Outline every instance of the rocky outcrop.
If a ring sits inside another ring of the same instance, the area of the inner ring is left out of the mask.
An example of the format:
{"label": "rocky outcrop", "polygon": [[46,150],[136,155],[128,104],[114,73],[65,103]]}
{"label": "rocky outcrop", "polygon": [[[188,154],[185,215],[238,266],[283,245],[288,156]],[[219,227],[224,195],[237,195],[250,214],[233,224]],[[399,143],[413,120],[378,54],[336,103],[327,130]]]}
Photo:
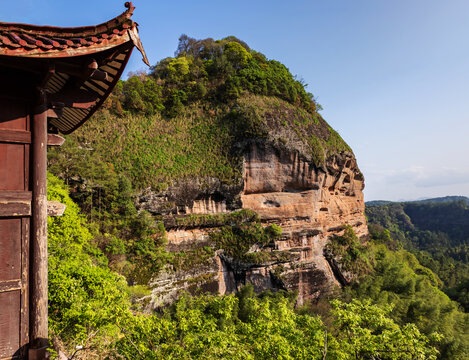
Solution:
{"label": "rocky outcrop", "polygon": [[156,215],[206,214],[222,213],[240,208],[240,194],[242,191],[242,183],[231,185],[226,185],[216,178],[199,178],[195,179],[191,179],[175,184],[162,192],[155,192],[148,188],[142,191],[142,193],[138,196],[136,205],[139,209],[144,210]]}
{"label": "rocky outcrop", "polygon": [[[203,191],[194,191],[194,184],[189,185],[192,194],[190,202],[172,202],[172,208],[186,214],[210,214],[227,212],[238,207],[250,209],[258,213],[263,224],[277,224],[284,230],[281,238],[267,248],[253,247],[252,251],[268,251],[283,255],[260,263],[248,264],[238,262],[223,255],[223,251],[218,251],[209,266],[190,269],[196,273],[172,274],[165,273],[154,280],[154,305],[162,304],[173,298],[181,288],[192,291],[191,286],[196,284],[220,293],[232,292],[246,283],[252,283],[256,291],[281,288],[298,291],[298,304],[315,299],[326,293],[334,286],[340,286],[340,274],[335,273],[324,254],[324,249],[331,235],[341,235],[345,224],[351,225],[360,239],[368,235],[364,211],[363,195],[364,181],[353,154],[345,152],[330,156],[322,167],[317,167],[298,151],[269,143],[251,142],[244,151],[243,174],[242,186],[230,188],[230,192],[224,193],[221,185],[214,182]],[[177,251],[212,245],[207,234],[217,228],[189,229],[175,227],[168,229],[168,250]],[[162,195],[157,207],[148,207],[149,202],[144,200],[148,193],[141,197],[140,204],[147,203],[143,208],[157,213],[176,197],[169,194],[176,191],[170,189],[168,194]],[[189,278],[202,278],[206,275],[207,281],[204,286]],[[162,287],[163,282],[174,286]]]}
{"label": "rocky outcrop", "polygon": [[325,169],[317,168],[298,153],[282,150],[270,145],[260,146],[254,143],[245,157],[244,190],[241,198],[243,207],[256,211],[264,222],[275,222],[283,228],[283,238],[275,243],[276,249],[298,253],[300,260],[284,265],[285,270],[278,276],[284,288],[298,291],[298,301],[317,298],[331,287],[339,283],[324,254],[324,248],[330,236],[341,234],[343,224],[348,224],[352,226],[359,237],[364,237],[368,234],[365,220],[363,195],[364,179],[352,154],[335,155],[326,162]]}

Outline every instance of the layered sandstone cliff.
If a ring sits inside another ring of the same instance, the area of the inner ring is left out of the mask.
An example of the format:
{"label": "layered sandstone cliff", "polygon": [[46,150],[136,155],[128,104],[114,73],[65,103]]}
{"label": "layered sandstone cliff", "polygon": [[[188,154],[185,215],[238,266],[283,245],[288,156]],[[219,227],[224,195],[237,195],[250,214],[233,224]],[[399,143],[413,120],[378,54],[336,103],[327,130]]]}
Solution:
{"label": "layered sandstone cliff", "polygon": [[[250,209],[258,213],[263,224],[277,224],[284,230],[281,238],[266,246],[252,246],[251,252],[271,252],[277,255],[260,263],[244,263],[224,255],[223,249],[217,250],[212,257],[185,270],[175,271],[168,269],[154,279],[151,285],[153,289],[151,306],[159,306],[171,302],[182,288],[191,292],[208,291],[221,293],[232,292],[247,283],[253,284],[256,291],[282,289],[298,291],[298,304],[315,299],[326,293],[334,286],[340,286],[345,276],[332,269],[324,253],[324,249],[331,236],[342,234],[344,224],[351,225],[359,237],[367,237],[363,195],[364,180],[352,153],[344,152],[329,157],[323,166],[317,167],[297,150],[287,148],[271,142],[252,142],[245,148],[243,163],[243,180],[241,185],[224,189],[215,181],[205,188],[189,183],[185,189],[197,198],[187,202],[166,206],[172,217],[182,214],[222,214],[238,208]],[[189,252],[212,246],[208,233],[218,230],[216,226],[191,227],[178,225],[168,221],[168,251]],[[161,213],[162,204],[170,204],[174,192],[182,192],[181,188],[174,188],[165,193],[153,196],[148,192],[141,197],[141,207]]]}
{"label": "layered sandstone cliff", "polygon": [[256,211],[265,222],[275,222],[283,228],[283,238],[275,243],[276,249],[298,253],[299,260],[286,264],[285,271],[279,276],[282,284],[287,290],[298,290],[298,301],[316,298],[325,292],[333,285],[339,283],[324,255],[324,247],[331,236],[341,234],[343,225],[347,224],[352,226],[359,237],[365,237],[367,233],[363,195],[364,180],[354,157],[350,154],[336,155],[328,160],[324,169],[317,168],[296,152],[281,151],[272,146],[261,147],[253,145],[245,158],[244,190],[241,196],[243,207]]}

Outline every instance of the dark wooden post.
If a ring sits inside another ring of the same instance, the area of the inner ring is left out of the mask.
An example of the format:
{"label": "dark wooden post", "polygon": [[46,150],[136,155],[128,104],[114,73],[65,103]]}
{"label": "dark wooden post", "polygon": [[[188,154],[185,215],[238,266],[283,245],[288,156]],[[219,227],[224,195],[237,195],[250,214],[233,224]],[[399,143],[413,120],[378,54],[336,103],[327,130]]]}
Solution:
{"label": "dark wooden post", "polygon": [[33,349],[42,349],[39,351],[34,351],[31,357],[42,358],[41,353],[45,354],[45,348],[48,344],[48,282],[47,277],[48,273],[47,234],[47,111],[45,95],[44,91],[41,91],[34,112],[32,126],[32,156],[33,160],[32,175],[32,225],[31,248],[31,293],[30,334],[31,344]]}

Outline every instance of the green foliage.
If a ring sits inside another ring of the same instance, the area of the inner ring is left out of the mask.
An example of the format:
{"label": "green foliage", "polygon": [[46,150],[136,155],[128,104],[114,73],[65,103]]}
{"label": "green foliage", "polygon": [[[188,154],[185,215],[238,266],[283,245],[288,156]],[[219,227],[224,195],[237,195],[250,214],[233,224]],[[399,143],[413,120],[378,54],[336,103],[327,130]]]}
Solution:
{"label": "green foliage", "polygon": [[454,201],[402,203],[392,203],[375,206],[366,206],[366,213],[370,223],[370,230],[378,235],[385,228],[389,229],[389,239],[394,239],[394,248],[401,246],[414,253],[420,262],[437,274],[443,283],[443,290],[467,310],[469,309],[469,304],[464,293],[465,285],[469,280],[469,220],[469,208],[466,202],[462,200]]}
{"label": "green foliage", "polygon": [[[49,175],[49,198],[66,203],[67,209],[63,217],[49,219],[49,320],[51,336],[60,339],[65,351],[71,352],[78,345],[85,346],[85,357],[98,357],[138,359],[351,359],[378,356],[383,359],[433,358],[436,353],[430,340],[412,325],[399,326],[388,317],[386,312],[366,302],[334,303],[336,323],[328,332],[319,317],[294,312],[295,294],[280,291],[276,293],[266,292],[258,296],[254,295],[252,286],[244,287],[238,295],[189,297],[185,295],[159,316],[142,314],[132,311],[130,299],[134,301],[150,293],[144,286],[127,287],[123,278],[107,268],[105,259],[100,251],[91,244],[94,234],[84,226],[84,217],[79,215],[77,206],[72,202],[63,183],[55,177]],[[220,241],[229,242],[236,238],[236,244],[247,252],[248,244],[265,243],[281,236],[281,229],[275,225],[263,228],[255,214],[250,212],[237,212],[224,219],[233,222],[225,227],[225,234],[232,234],[228,238],[220,237]],[[131,247],[136,255],[152,257],[155,233],[164,236],[164,226],[152,221],[145,212],[131,217],[129,232],[138,237]],[[213,256],[213,248],[203,247],[195,253],[175,254],[169,261],[178,262],[182,270],[192,268],[196,263],[206,261]],[[118,253],[123,251],[117,237],[108,235],[108,245]],[[351,231],[345,231],[344,240],[349,245],[355,240]]]}
{"label": "green foliage", "polygon": [[281,227],[275,224],[271,224],[264,229],[264,231],[267,237],[278,240],[281,236],[283,231]]}
{"label": "green foliage", "polygon": [[[301,106],[311,113],[315,112],[316,105],[312,95],[306,92],[303,84],[295,79],[285,66],[274,60],[267,60],[265,56],[250,49],[245,43],[234,37],[229,37],[216,41],[212,39],[197,40],[182,34],[179,40],[178,50],[174,59],[165,59],[152,68],[151,75],[165,84],[176,84],[182,92],[176,93],[165,90],[166,96],[177,96],[177,101],[165,101],[167,113],[171,115],[178,112],[173,109],[176,103],[187,105],[202,98],[193,90],[195,84],[202,85],[207,92],[208,96],[223,101],[233,100],[248,92],[253,94],[275,96],[279,97],[293,104]],[[174,77],[173,63],[189,63],[183,70],[175,73],[185,76]]]}
{"label": "green foliage", "polygon": [[377,237],[364,248],[366,258],[372,259],[372,269],[358,280],[352,287],[345,289],[346,299],[368,299],[384,308],[391,305],[393,310],[389,313],[396,323],[402,326],[406,324],[414,324],[421,333],[430,336],[436,332],[443,334],[443,339],[438,346],[442,359],[465,359],[469,349],[469,316],[459,310],[457,304],[453,302],[437,287],[440,283],[438,277],[429,270],[421,265],[415,256],[404,250],[391,251],[384,244],[388,239],[389,233],[384,232],[384,242]]}
{"label": "green foliage", "polygon": [[163,317],[139,317],[126,324],[121,325],[127,335],[116,343],[116,352],[126,359],[263,359],[320,359],[324,340],[324,332],[319,319],[308,316],[296,315],[285,297],[267,297],[260,299],[254,296],[245,299],[243,306],[256,316],[244,317],[242,322],[238,316],[238,298],[232,295],[219,297],[213,296],[204,296],[196,298],[182,297]]}
{"label": "green foliage", "polygon": [[149,317],[140,315],[122,320],[120,326],[125,336],[116,342],[115,355],[127,359],[255,359],[263,360],[278,359],[366,359],[370,358],[391,359],[436,359],[437,352],[430,340],[437,341],[440,337],[435,334],[430,338],[423,335],[412,325],[400,327],[387,316],[387,311],[366,302],[355,301],[349,305],[338,301],[334,302],[335,328],[329,333],[318,317],[298,314],[292,309],[295,299],[286,293],[264,293],[259,296],[254,295],[252,286],[245,286],[237,295],[217,296],[182,297],[160,317]]}
{"label": "green foliage", "polygon": [[[93,241],[108,258],[110,267],[125,276],[130,283],[146,284],[151,276],[157,273],[166,262],[167,255],[164,250],[165,240],[165,231],[164,226],[156,221],[146,212],[137,213],[134,203],[134,190],[130,179],[121,172],[116,171],[115,167],[108,161],[112,159],[112,153],[117,145],[113,142],[107,143],[92,142],[95,138],[100,138],[99,131],[94,127],[89,133],[93,148],[78,145],[80,136],[71,136],[64,145],[64,152],[49,152],[49,159],[50,169],[65,179],[67,183],[73,190],[71,194],[92,223],[94,228]],[[69,157],[63,156],[68,153]],[[73,159],[72,163],[68,162]]]}
{"label": "green foliage", "polygon": [[319,114],[310,114],[304,109],[290,104],[276,97],[253,95],[246,95],[237,99],[232,111],[226,118],[233,139],[239,142],[250,139],[259,140],[268,140],[279,143],[288,148],[296,148],[305,156],[309,158],[319,167],[324,166],[327,159],[336,154],[343,152],[353,153],[351,149],[339,135],[331,128],[327,124]]}
{"label": "green foliage", "polygon": [[[235,224],[222,227],[219,232],[213,232],[209,234],[212,241],[214,241],[218,249],[223,249],[224,254],[237,260],[250,262],[255,260],[252,255],[248,253],[253,245],[266,245],[280,238],[281,234],[281,228],[276,225],[271,225],[264,227],[258,222],[242,222]],[[262,262],[266,260],[265,256],[256,260]]]}
{"label": "green foliage", "polygon": [[265,251],[261,251],[249,252],[243,255],[240,260],[246,263],[255,264],[280,263],[284,263],[293,261],[299,259],[295,254],[288,251],[279,251],[271,250]]}
{"label": "green foliage", "polygon": [[59,217],[48,217],[48,250],[51,255],[64,259],[65,254],[68,256],[70,252],[80,253],[86,250],[90,240],[92,239],[92,235],[88,229],[84,225],[86,219],[79,215],[79,208],[69,197],[67,188],[63,184],[61,180],[49,173],[47,177],[48,183],[48,200],[58,201],[67,206],[63,215]]}
{"label": "green foliage", "polygon": [[[62,217],[48,217],[49,269],[49,329],[52,336],[60,336],[63,341],[71,345],[84,345],[85,341],[98,348],[114,337],[118,330],[115,324],[118,318],[127,311],[126,306],[128,297],[124,278],[110,271],[103,255],[99,250],[91,245],[92,234],[85,225],[85,218],[80,215],[77,205],[72,202],[64,185],[60,180],[49,174],[48,179],[48,199],[59,201],[67,206]],[[90,333],[96,335],[90,338]]]}
{"label": "green foliage", "polygon": [[164,107],[161,101],[162,91],[162,87],[158,85],[155,79],[140,74],[132,76],[126,81],[119,81],[113,92],[111,99],[105,107],[109,108],[119,116],[123,116],[131,112],[138,113],[142,113],[146,115],[153,115],[162,111]]}
{"label": "green foliage", "polygon": [[333,149],[337,152],[341,152],[345,151],[352,152],[351,149],[344,141],[338,133],[338,132],[333,129],[329,126],[329,135],[326,142],[327,144],[327,148],[332,149]]}
{"label": "green foliage", "polygon": [[125,274],[128,281],[133,284],[147,285],[152,277],[156,275],[161,268],[165,265],[169,256],[165,251],[166,239],[166,232],[162,223],[158,222],[146,211],[142,211],[137,215],[129,220],[130,239],[127,242],[126,254],[129,261],[132,265],[129,272]]}
{"label": "green foliage", "polygon": [[343,270],[351,272],[359,276],[370,272],[371,270],[374,259],[373,253],[363,246],[350,225],[346,225],[344,228],[344,234],[341,236],[333,236],[328,244],[326,245],[325,252],[331,254],[330,256],[336,259],[340,264]]}
{"label": "green foliage", "polygon": [[215,227],[225,225],[236,224],[248,222],[259,222],[260,220],[258,214],[251,210],[247,209],[243,209],[241,210],[228,213],[208,214],[192,214],[188,216],[176,218],[176,226],[193,227]]}
{"label": "green foliage", "polygon": [[187,271],[193,270],[195,266],[205,265],[209,265],[213,262],[213,258],[215,254],[215,252],[213,248],[209,246],[203,246],[205,247],[196,248],[192,250],[188,250],[183,252],[170,254],[168,262],[173,266],[174,270]]}
{"label": "green foliage", "polygon": [[117,181],[119,177],[127,177],[134,187],[141,189],[148,186],[161,191],[171,183],[194,177],[215,177],[227,184],[237,184],[240,178],[240,154],[231,150],[231,138],[226,124],[209,112],[200,112],[194,104],[194,108],[186,108],[182,115],[169,121],[164,120],[158,115],[147,117],[140,115],[128,115],[121,119],[104,111],[96,115],[93,121],[88,122],[76,132],[68,136],[66,142],[60,151],[53,149],[49,152],[49,167],[53,173],[59,175],[71,184],[77,179],[83,179],[80,185],[80,192],[85,199],[76,199],[83,203],[88,202],[84,210],[99,209],[97,202],[101,199],[101,211],[106,203],[114,203],[112,199],[106,200],[105,196],[117,195],[118,183],[111,183],[110,179]]}
{"label": "green foliage", "polygon": [[315,164],[321,165],[325,163],[325,151],[323,146],[323,142],[317,137],[315,135],[311,135],[309,139],[308,140],[312,150],[312,155],[315,160]]}
{"label": "green foliage", "polygon": [[390,308],[381,308],[368,301],[361,302],[356,299],[349,303],[344,303],[334,299],[332,303],[333,309],[332,313],[336,317],[334,332],[336,336],[337,346],[334,353],[334,358],[339,359],[401,359],[414,360],[419,359],[424,360],[437,359],[438,352],[434,345],[441,339],[441,335],[433,333],[428,336],[423,335],[414,324],[407,324],[401,327],[388,316]]}
{"label": "green foliage", "polygon": [[226,57],[231,64],[237,69],[247,66],[250,60],[252,60],[252,55],[239,43],[235,41],[231,41],[226,43],[223,48],[223,52]]}
{"label": "green foliage", "polygon": [[[327,158],[338,152],[351,151],[337,133],[333,131],[316,111],[316,105],[312,95],[306,92],[304,85],[293,76],[284,65],[250,49],[246,44],[232,36],[218,41],[211,39],[197,40],[181,35],[176,57],[161,60],[149,73],[132,74],[127,81],[120,81],[112,94],[94,118],[68,137],[63,147],[51,150],[49,156],[49,169],[71,185],[80,178],[78,194],[83,198],[74,198],[87,213],[102,217],[104,211],[111,214],[115,209],[107,209],[107,204],[116,204],[120,177],[127,178],[137,190],[150,186],[155,190],[162,190],[172,184],[191,178],[217,178],[224,184],[232,185],[241,183],[243,145],[250,140],[283,140],[286,146],[303,142],[305,155],[312,158],[318,166],[322,166]],[[118,205],[123,212],[132,211],[131,203]]]}

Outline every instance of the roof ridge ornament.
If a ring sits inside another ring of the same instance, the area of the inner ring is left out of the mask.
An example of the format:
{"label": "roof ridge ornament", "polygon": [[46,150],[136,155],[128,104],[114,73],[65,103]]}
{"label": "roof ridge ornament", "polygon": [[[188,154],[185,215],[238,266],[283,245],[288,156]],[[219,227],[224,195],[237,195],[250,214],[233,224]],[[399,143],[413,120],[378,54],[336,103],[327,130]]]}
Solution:
{"label": "roof ridge ornament", "polygon": [[135,11],[135,5],[134,7],[132,2],[125,2],[124,6],[126,6],[124,7],[128,9],[128,10],[125,12],[129,14],[128,17],[129,19],[133,14],[134,9]]}

